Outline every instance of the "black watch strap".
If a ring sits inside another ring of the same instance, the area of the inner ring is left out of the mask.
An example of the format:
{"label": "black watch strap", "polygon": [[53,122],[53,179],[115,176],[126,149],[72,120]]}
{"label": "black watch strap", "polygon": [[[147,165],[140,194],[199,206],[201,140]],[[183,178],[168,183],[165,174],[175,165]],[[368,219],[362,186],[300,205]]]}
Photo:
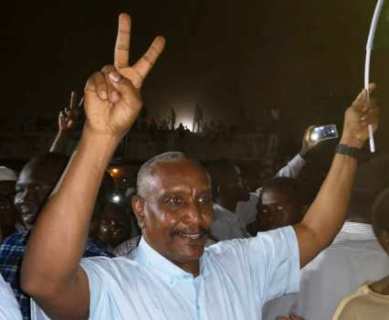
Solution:
{"label": "black watch strap", "polygon": [[351,147],[347,145],[343,144],[338,144],[336,148],[336,153],[337,153],[355,158],[356,159],[358,159],[360,154],[360,150],[359,148]]}

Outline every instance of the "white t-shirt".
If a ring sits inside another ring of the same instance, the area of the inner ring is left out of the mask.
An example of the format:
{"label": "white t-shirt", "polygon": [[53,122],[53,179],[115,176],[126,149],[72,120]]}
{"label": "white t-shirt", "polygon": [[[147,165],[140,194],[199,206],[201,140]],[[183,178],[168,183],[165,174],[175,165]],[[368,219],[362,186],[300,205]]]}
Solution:
{"label": "white t-shirt", "polygon": [[389,266],[389,259],[374,236],[371,225],[359,223],[346,222],[332,244],[312,261],[302,269],[301,275],[300,292],[282,297],[274,300],[265,305],[263,312],[263,318],[267,320],[274,320],[277,316],[293,313],[297,314],[308,320],[330,320],[335,311],[336,307],[341,299],[355,290],[365,282],[375,282],[388,274]]}

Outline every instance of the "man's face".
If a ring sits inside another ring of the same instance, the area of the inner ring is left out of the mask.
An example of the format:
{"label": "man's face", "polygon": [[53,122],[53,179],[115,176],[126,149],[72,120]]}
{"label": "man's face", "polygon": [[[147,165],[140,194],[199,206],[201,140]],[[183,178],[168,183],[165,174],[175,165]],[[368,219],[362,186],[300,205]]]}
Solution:
{"label": "man's face", "polygon": [[50,170],[50,166],[48,166],[44,173],[40,171],[35,164],[28,164],[22,170],[16,183],[16,192],[14,202],[16,208],[20,214],[24,223],[25,223],[26,227],[31,227],[35,220],[36,216],[46,201],[52,189],[54,188],[56,179],[58,178],[58,174],[54,173]]}
{"label": "man's face", "polygon": [[[249,201],[249,189],[241,174],[239,167],[233,166],[229,171],[225,173],[225,179],[221,183],[221,189],[222,197],[226,199],[232,200],[235,205],[240,201]],[[230,210],[234,211],[236,207],[231,207]]]}
{"label": "man's face", "polygon": [[240,168],[238,166],[234,166],[235,176],[234,175],[235,186],[235,190],[237,197],[238,201],[248,201],[249,199],[249,188],[247,183],[244,179],[241,172]]}
{"label": "man's face", "polygon": [[276,190],[269,189],[267,190],[263,190],[261,198],[258,202],[257,207],[257,225],[259,231],[265,231],[289,225],[296,223],[296,219],[298,215],[298,210],[295,202],[291,201],[288,196]]}
{"label": "man's face", "polygon": [[108,205],[104,210],[102,219],[100,220],[98,228],[98,237],[100,240],[114,248],[124,241],[129,239],[131,234],[130,223],[130,219],[127,217],[125,212],[121,212],[122,208],[117,206],[112,205]]}
{"label": "man's face", "polygon": [[[209,227],[212,221],[212,201],[210,181],[205,171],[188,160],[178,160],[180,161],[158,163],[154,168],[154,172],[149,181],[150,188],[144,199],[133,201],[133,209],[140,223],[144,237],[149,244],[162,255],[180,267],[198,261],[202,254],[207,240]],[[141,210],[139,206],[139,201],[143,202]]]}

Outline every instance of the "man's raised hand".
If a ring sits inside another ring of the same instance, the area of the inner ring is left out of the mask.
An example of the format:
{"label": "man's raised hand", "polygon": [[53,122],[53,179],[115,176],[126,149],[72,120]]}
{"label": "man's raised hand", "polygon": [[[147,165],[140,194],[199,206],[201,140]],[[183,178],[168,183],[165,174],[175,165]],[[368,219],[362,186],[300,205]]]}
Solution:
{"label": "man's raised hand", "polygon": [[74,129],[79,114],[76,108],[77,102],[77,96],[75,91],[71,91],[69,106],[60,111],[59,115],[58,116],[58,131],[63,133],[67,133]]}
{"label": "man's raised hand", "polygon": [[130,16],[122,12],[119,16],[118,29],[114,54],[114,66],[120,73],[123,76],[130,80],[133,84],[135,88],[140,89],[144,80],[163,50],[165,43],[165,39],[160,36],[156,37],[146,52],[138,61],[131,66],[129,64],[130,37],[131,31],[131,21]]}
{"label": "man's raised hand", "polygon": [[156,37],[147,51],[136,63],[131,66],[129,64],[130,37],[131,25],[130,17],[126,14],[119,14],[119,23],[114,55],[114,66],[106,66],[99,72],[97,72],[90,77],[85,88],[85,110],[87,118],[86,123],[87,128],[91,129],[96,133],[111,135],[117,137],[122,137],[132,125],[136,119],[142,105],[142,101],[140,95],[140,90],[144,80],[154,64],[163,50],[165,42],[163,37]]}
{"label": "man's raised hand", "polygon": [[357,97],[349,108],[346,110],[345,115],[343,133],[340,143],[344,143],[357,148],[361,148],[369,137],[368,130],[368,125],[372,125],[374,131],[378,128],[379,114],[379,110],[372,95],[375,88],[375,84],[370,84],[368,90],[364,89]]}

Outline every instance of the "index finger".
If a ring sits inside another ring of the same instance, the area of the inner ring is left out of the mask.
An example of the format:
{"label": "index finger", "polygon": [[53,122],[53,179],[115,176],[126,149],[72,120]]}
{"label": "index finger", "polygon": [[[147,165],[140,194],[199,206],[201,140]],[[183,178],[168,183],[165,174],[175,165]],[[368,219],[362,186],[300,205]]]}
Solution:
{"label": "index finger", "polygon": [[128,67],[129,61],[130,36],[131,26],[131,20],[129,15],[122,12],[119,16],[118,25],[118,29],[115,46],[114,55],[114,63],[115,67],[119,69],[121,68]]}
{"label": "index finger", "polygon": [[69,106],[69,110],[73,110],[75,108],[76,104],[76,100],[77,96],[75,91],[73,89],[71,92]]}

